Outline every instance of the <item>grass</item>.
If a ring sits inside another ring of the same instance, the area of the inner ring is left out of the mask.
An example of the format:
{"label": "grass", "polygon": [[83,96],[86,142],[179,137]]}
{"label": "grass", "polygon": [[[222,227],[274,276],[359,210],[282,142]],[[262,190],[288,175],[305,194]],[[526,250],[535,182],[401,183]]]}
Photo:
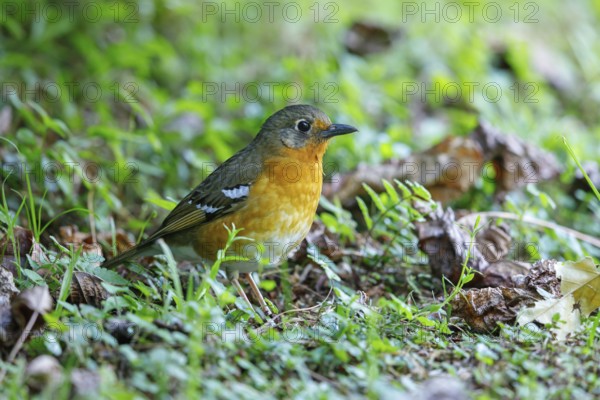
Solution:
{"label": "grass", "polygon": [[[0,398],[24,398],[34,394],[26,367],[38,355],[50,355],[59,361],[64,385],[47,386],[38,398],[67,398],[71,390],[80,390],[73,374],[89,371],[99,383],[96,388],[101,398],[253,398],[391,398],[407,392],[422,393],[437,385],[425,381],[443,375],[461,382],[471,398],[591,398],[599,394],[597,344],[599,317],[593,314],[567,342],[555,342],[548,331],[505,326],[490,334],[474,334],[452,316],[445,299],[434,296],[435,283],[410,226],[423,217],[413,202],[431,200],[421,186],[386,181],[384,193],[369,192],[356,214],[324,199],[317,219],[338,237],[343,256],[333,259],[311,248],[310,256],[261,275],[261,286],[282,314],[276,326],[264,325],[238,298],[234,290],[218,274],[219,264],[177,269],[169,253],[149,268],[134,265],[124,276],[98,267],[99,258],[80,247],[61,244],[59,228],[72,224],[91,235],[126,233],[135,242],[157,226],[170,207],[218,165],[249,142],[266,116],[285,105],[293,97],[283,88],[302,87],[298,101],[319,105],[337,122],[358,125],[360,133],[333,141],[325,159],[333,178],[361,163],[374,164],[426,149],[449,134],[468,134],[480,117],[555,154],[564,170],[557,181],[535,183],[528,189],[511,191],[499,202],[494,182],[477,176],[474,188],[451,205],[473,211],[505,211],[551,221],[594,236],[600,236],[598,192],[572,188],[573,179],[583,160],[599,162],[596,146],[600,132],[596,75],[600,9],[591,3],[538,2],[537,23],[525,23],[526,4],[520,4],[518,22],[508,7],[496,24],[479,17],[452,22],[407,14],[401,3],[385,0],[365,10],[363,4],[298,2],[304,17],[294,24],[277,17],[273,24],[207,15],[206,4],[158,1],[122,3],[99,2],[102,18],[92,21],[80,13],[55,21],[36,20],[32,14],[8,15],[0,23],[0,74],[2,82],[26,89],[0,98],[0,110],[11,108],[7,129],[0,131],[2,168],[1,229],[15,246],[15,227],[28,227],[48,260],[17,266],[16,286],[21,289],[45,283],[58,301],[46,317],[47,330],[30,338],[14,363],[0,362],[8,372],[0,388]],[[575,260],[587,254],[598,258],[600,250],[559,233],[520,223],[511,224],[514,243],[534,245],[531,250],[514,249],[527,261],[548,258]],[[354,21],[372,20],[401,31],[392,48],[364,57],[352,56],[343,46],[345,34]],[[86,272],[102,278],[111,297],[99,308],[68,303],[75,272]],[[477,89],[470,100],[465,94],[472,83],[499,85],[503,94],[496,102]],[[472,276],[465,264],[460,284],[445,288],[450,299]],[[454,102],[443,85],[461,88],[463,96]],[[220,90],[237,84],[250,89],[232,94]],[[55,102],[50,94],[54,83],[62,92]],[[320,20],[334,10],[337,23]],[[70,95],[67,88],[75,81],[77,89]],[[315,22],[313,6],[318,7],[320,19]],[[54,3],[40,0],[40,8]]]}

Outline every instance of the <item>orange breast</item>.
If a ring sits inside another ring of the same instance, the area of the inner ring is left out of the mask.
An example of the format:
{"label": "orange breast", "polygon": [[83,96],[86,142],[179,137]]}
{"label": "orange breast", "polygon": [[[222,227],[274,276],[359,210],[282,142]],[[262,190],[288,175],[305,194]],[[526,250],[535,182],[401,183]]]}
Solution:
{"label": "orange breast", "polygon": [[325,149],[288,150],[291,154],[271,158],[265,162],[262,173],[251,187],[246,203],[242,208],[229,215],[204,225],[199,229],[193,244],[195,252],[207,260],[214,260],[218,250],[224,247],[228,238],[228,233],[224,226],[242,228],[244,229],[237,235],[253,239],[236,241],[230,249],[230,253],[258,261],[263,258],[271,265],[278,265],[289,252],[299,244],[309,231],[317,208],[321,192],[323,175],[321,157]]}

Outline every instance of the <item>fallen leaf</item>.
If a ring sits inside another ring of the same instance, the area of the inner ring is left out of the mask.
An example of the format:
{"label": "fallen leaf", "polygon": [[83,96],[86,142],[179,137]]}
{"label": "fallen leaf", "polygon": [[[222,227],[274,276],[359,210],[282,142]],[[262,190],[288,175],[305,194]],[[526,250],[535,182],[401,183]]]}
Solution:
{"label": "fallen leaf", "polygon": [[31,258],[35,263],[40,264],[49,264],[50,260],[46,254],[46,253],[40,243],[38,243],[34,238],[31,251]]}
{"label": "fallen leaf", "polygon": [[575,300],[572,294],[558,298],[550,298],[537,301],[533,307],[529,307],[523,308],[517,317],[517,323],[521,325],[526,325],[534,321],[544,324],[552,324],[555,313],[559,315],[561,321],[556,328],[552,329],[558,340],[562,340],[566,339],[567,335],[572,332],[580,326],[580,314],[579,310],[575,309]]}
{"label": "fallen leaf", "polygon": [[497,328],[497,323],[512,323],[515,319],[518,310],[525,305],[533,305],[537,299],[532,293],[526,290],[517,288],[497,287],[493,288],[472,289],[465,291],[461,291],[450,303],[452,307],[452,315],[463,319],[475,332],[482,333],[490,332]]}
{"label": "fallen leaf", "polygon": [[586,257],[581,260],[576,262],[570,261],[556,264],[556,272],[561,281],[561,293],[565,296],[572,295],[574,300],[577,304],[578,308],[583,316],[587,316],[596,309],[600,307],[600,272],[591,257]]}
{"label": "fallen leaf", "polygon": [[419,183],[427,188],[436,201],[447,202],[458,198],[474,185],[484,164],[483,152],[479,144],[473,138],[449,136],[437,145],[421,153],[414,154],[404,159],[394,159],[379,165],[372,165],[360,164],[356,170],[337,176],[335,181],[325,184],[323,188],[323,195],[329,199],[338,198],[346,209],[357,206],[356,197],[368,198],[364,183],[372,188],[375,192],[380,193],[385,191],[383,180],[391,182],[395,180],[403,181],[408,180]]}
{"label": "fallen leaf", "polygon": [[[0,318],[5,320],[0,326],[2,333],[9,333],[9,338],[0,337],[4,346],[12,345],[12,348],[6,360],[6,364],[0,369],[0,383],[3,380],[7,370],[6,365],[12,363],[21,349],[25,341],[30,335],[32,331],[41,328],[45,322],[42,316],[51,310],[53,302],[48,289],[46,286],[38,286],[26,290],[19,294],[13,302],[10,312],[7,312],[6,306],[0,307]],[[17,329],[5,330],[5,324]]]}
{"label": "fallen leaf", "polygon": [[[14,300],[12,305],[13,317],[23,327],[32,316],[32,315],[36,313],[43,315],[51,311],[54,303],[47,286],[35,286],[20,293]],[[33,327],[38,328],[44,324],[44,320],[39,317]]]}
{"label": "fallen leaf", "polygon": [[308,234],[299,247],[289,255],[290,259],[296,262],[299,262],[307,258],[309,246],[314,246],[319,249],[319,253],[327,257],[333,261],[337,261],[341,259],[344,254],[341,250],[342,248],[339,241],[339,236],[328,229],[322,221],[314,221]]}
{"label": "fallen leaf", "polygon": [[509,254],[512,246],[512,239],[506,225],[496,225],[491,223],[482,227],[475,236],[473,245],[470,231],[474,228],[468,226],[461,228],[456,221],[454,211],[449,208],[445,210],[440,206],[434,211],[426,215],[426,221],[415,223],[415,228],[418,239],[419,248],[428,255],[432,276],[441,280],[444,277],[454,284],[458,283],[468,254],[468,266],[476,272],[473,280],[467,283],[466,287],[513,287],[513,277],[522,274],[526,274],[531,267],[528,263],[510,260],[504,258]]}
{"label": "fallen leaf", "polygon": [[477,246],[485,260],[491,263],[497,262],[503,259],[511,251],[512,238],[509,233],[509,228],[505,223],[500,225],[490,225],[477,233],[476,238]]}
{"label": "fallen leaf", "polygon": [[[60,236],[62,244],[69,244],[73,245],[74,249],[77,250],[81,248],[83,254],[88,255],[103,256],[102,248],[100,243],[96,242],[91,234],[87,233],[83,233],[79,231],[77,226],[73,225],[60,226]],[[106,237],[109,237],[108,241],[112,240],[111,235],[103,235],[100,241]],[[102,262],[98,261],[94,263],[98,267]],[[116,233],[118,239],[120,234],[127,236],[123,233]]]}
{"label": "fallen leaf", "polygon": [[451,300],[452,316],[462,318],[474,331],[482,333],[492,331],[497,327],[497,323],[513,324],[519,312],[526,307],[534,306],[536,302],[543,299],[542,293],[557,298],[560,294],[560,283],[556,275],[555,268],[557,261],[553,260],[543,260],[535,263],[532,268],[527,270],[527,275],[513,275],[511,287],[492,287],[463,290]]}
{"label": "fallen leaf", "polygon": [[527,274],[531,267],[530,264],[522,262],[507,260],[502,260],[490,264],[471,282],[469,282],[468,286],[481,287],[514,287],[514,277],[523,274]]}
{"label": "fallen leaf", "polygon": [[13,238],[8,237],[8,235],[4,235],[0,240],[0,267],[8,270],[15,276],[17,276],[17,264],[24,268],[27,264],[27,260],[26,256],[31,250],[33,243],[33,234],[30,230],[17,226],[13,227]]}
{"label": "fallen leaf", "polygon": [[494,171],[493,175],[487,168],[483,171],[484,179],[493,179],[497,184],[497,192],[501,193],[513,190],[528,184],[554,179],[560,175],[562,168],[553,154],[542,149],[538,146],[527,142],[516,136],[506,134],[485,121],[480,121],[478,126],[469,137],[481,146],[485,161],[490,163]]}
{"label": "fallen leaf", "polygon": [[[440,280],[444,277],[455,284],[459,281],[471,240],[467,232],[461,230],[455,220],[454,211],[449,208],[445,210],[440,206],[432,213],[426,217],[427,221],[415,224],[416,233],[419,240],[418,245],[421,250],[428,255],[432,276]],[[473,246],[468,262],[469,267],[479,272],[483,271],[490,265],[479,251],[477,246]],[[481,274],[476,274],[475,279],[481,279]]]}
{"label": "fallen leaf", "polygon": [[73,278],[71,282],[69,301],[73,304],[87,304],[99,308],[101,307],[103,301],[107,299],[110,295],[102,285],[103,280],[98,277],[85,272],[77,271],[73,273]]}

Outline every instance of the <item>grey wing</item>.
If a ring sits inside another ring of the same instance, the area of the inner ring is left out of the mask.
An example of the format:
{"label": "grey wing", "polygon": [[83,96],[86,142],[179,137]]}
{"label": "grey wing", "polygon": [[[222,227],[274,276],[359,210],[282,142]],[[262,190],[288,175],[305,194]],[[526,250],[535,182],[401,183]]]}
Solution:
{"label": "grey wing", "polygon": [[246,202],[251,186],[257,178],[258,170],[245,174],[239,172],[247,169],[243,162],[248,157],[243,157],[243,154],[238,153],[212,173],[209,177],[188,194],[171,212],[165,219],[160,228],[146,241],[153,241],[162,237],[187,230],[226,215],[242,207]]}

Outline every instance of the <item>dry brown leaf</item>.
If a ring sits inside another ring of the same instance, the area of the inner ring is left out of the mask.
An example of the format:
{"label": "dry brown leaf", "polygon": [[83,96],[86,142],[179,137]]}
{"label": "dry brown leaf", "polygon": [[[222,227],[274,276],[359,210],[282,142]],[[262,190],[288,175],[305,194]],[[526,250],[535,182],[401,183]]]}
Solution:
{"label": "dry brown leaf", "polygon": [[485,260],[491,263],[500,261],[511,251],[512,238],[509,233],[509,228],[505,223],[500,225],[491,225],[486,228],[479,231],[476,237],[477,246]]}
{"label": "dry brown leaf", "polygon": [[[6,360],[6,364],[0,369],[0,384],[6,375],[6,365],[12,363],[32,331],[39,328],[44,324],[44,319],[40,317],[51,310],[53,302],[47,287],[38,286],[24,291],[15,298],[10,313],[5,312],[6,306],[0,307],[0,318],[8,318],[2,325],[2,333],[7,333],[12,336],[5,338],[1,338],[3,346],[13,346]],[[5,325],[11,326],[16,329],[5,330]]]}
{"label": "dry brown leaf", "polygon": [[512,190],[530,183],[539,183],[545,180],[555,179],[560,175],[562,168],[553,154],[543,150],[538,146],[527,142],[516,136],[506,134],[485,121],[480,121],[479,125],[469,137],[478,143],[483,150],[485,161],[490,162],[494,169],[494,174],[484,170],[484,179],[492,179],[492,175],[497,183],[497,191],[504,192]]}
{"label": "dry brown leaf", "polygon": [[88,304],[98,308],[102,306],[102,301],[106,300],[110,295],[102,285],[103,280],[98,277],[85,272],[77,271],[73,273],[73,278],[71,284],[69,300],[72,304]]}
{"label": "dry brown leaf", "polygon": [[0,268],[4,268],[10,271],[15,276],[17,275],[16,264],[19,263],[23,267],[27,265],[27,260],[26,256],[31,250],[33,243],[33,233],[29,230],[15,225],[13,232],[15,246],[13,246],[13,240],[6,235],[0,239]]}
{"label": "dry brown leaf", "polygon": [[379,165],[372,166],[363,164],[359,165],[357,169],[346,174],[337,176],[335,181],[325,184],[323,188],[323,195],[329,199],[338,198],[344,207],[351,208],[356,207],[356,197],[368,197],[363,185],[365,183],[378,193],[386,191],[381,179],[391,182],[395,179],[402,181],[408,180],[420,183],[429,190],[435,200],[446,202],[458,198],[474,185],[483,165],[483,154],[480,145],[470,138],[450,136],[435,146],[421,153],[417,153],[401,160],[391,160]]}
{"label": "dry brown leaf", "polygon": [[520,275],[527,274],[531,267],[531,265],[527,263],[508,260],[500,260],[500,261],[489,264],[474,281],[470,282],[468,286],[481,287],[502,287],[500,286],[510,287],[514,287],[514,277]]}
{"label": "dry brown leaf", "polygon": [[50,263],[50,259],[49,259],[40,243],[38,243],[34,238],[31,251],[31,258],[35,263],[40,264],[48,264]]}
{"label": "dry brown leaf", "polygon": [[[102,248],[100,244],[94,241],[94,239],[92,235],[88,233],[83,233],[79,231],[77,226],[73,225],[60,226],[60,237],[63,244],[72,244],[76,250],[81,248],[84,255],[92,255],[103,256]],[[98,261],[95,266],[102,264]],[[110,235],[102,235],[103,238]],[[117,233],[117,237],[119,237],[119,233]]]}
{"label": "dry brown leaf", "polygon": [[517,288],[497,287],[493,288],[471,289],[460,293],[450,302],[453,312],[453,316],[462,318],[476,332],[482,333],[493,331],[497,326],[497,322],[506,323],[511,323],[514,321],[517,311],[524,305],[528,304],[532,305],[537,299],[532,293],[526,290]]}
{"label": "dry brown leaf", "polygon": [[[47,286],[35,286],[20,293],[14,300],[12,305],[13,317],[21,326],[25,326],[28,320],[36,313],[43,315],[51,311],[54,303]],[[34,325],[34,329],[43,325],[44,321],[42,318],[38,318]]]}
{"label": "dry brown leaf", "polygon": [[532,265],[527,263],[503,259],[511,251],[512,239],[508,232],[506,225],[496,225],[490,224],[481,228],[475,237],[471,246],[472,237],[469,231],[472,227],[460,227],[456,221],[453,210],[449,209],[445,210],[440,206],[433,212],[426,215],[426,221],[415,224],[419,248],[429,256],[429,262],[434,279],[444,277],[455,284],[459,281],[469,248],[471,248],[468,260],[468,266],[477,272],[473,280],[466,287],[513,287],[513,276],[521,274],[527,274]]}
{"label": "dry brown leaf", "polygon": [[343,255],[339,241],[339,236],[330,231],[321,221],[314,221],[309,232],[297,250],[290,254],[289,258],[296,262],[303,260],[307,257],[308,246],[312,245],[319,249],[320,254],[324,255],[333,261],[339,260]]}
{"label": "dry brown leaf", "polygon": [[454,317],[461,317],[475,332],[489,332],[495,329],[498,322],[505,323],[514,323],[518,313],[524,308],[535,305],[537,301],[542,299],[541,291],[553,296],[558,296],[560,284],[555,272],[556,260],[544,260],[534,264],[533,268],[529,269],[526,275],[517,275],[512,277],[513,282],[512,287],[500,287],[462,290],[451,302]]}
{"label": "dry brown leaf", "polygon": [[529,290],[533,293],[546,292],[556,297],[560,296],[560,282],[556,274],[556,266],[558,262],[552,259],[537,261],[530,270],[528,270],[526,274],[517,275],[512,278],[515,287]]}

